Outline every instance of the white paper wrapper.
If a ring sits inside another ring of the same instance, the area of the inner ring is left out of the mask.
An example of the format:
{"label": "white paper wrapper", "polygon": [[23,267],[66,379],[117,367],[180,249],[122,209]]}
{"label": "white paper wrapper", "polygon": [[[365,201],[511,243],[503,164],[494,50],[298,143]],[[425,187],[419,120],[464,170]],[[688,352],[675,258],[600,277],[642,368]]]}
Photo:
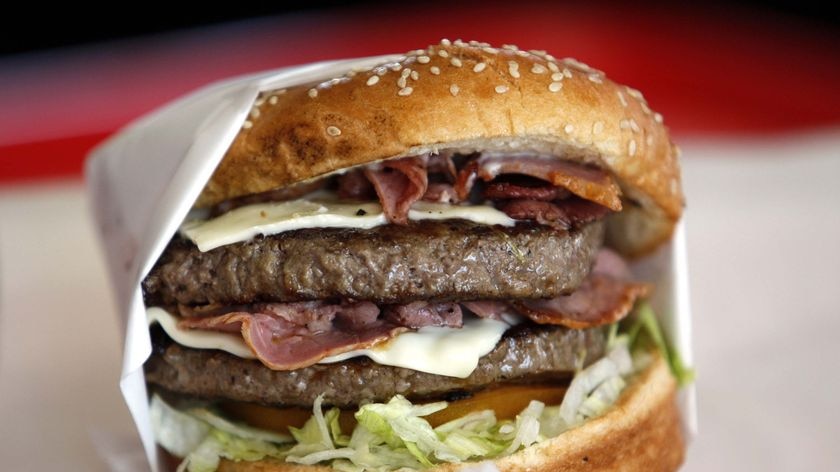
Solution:
{"label": "white paper wrapper", "polygon": [[[200,90],[138,120],[94,150],[87,164],[86,173],[95,216],[105,247],[111,277],[125,331],[123,368],[120,387],[135,421],[151,467],[156,471],[158,463],[150,425],[146,391],[142,365],[152,352],[140,284],[176,231],[238,132],[259,92],[338,77],[353,68],[367,68],[380,63],[397,60],[400,56],[380,56],[353,60],[325,62],[253,75],[215,84]],[[653,305],[663,319],[667,335],[676,345],[687,363],[691,365],[690,324],[683,232],[680,228],[675,241],[637,267],[645,277],[656,282],[658,287]],[[682,406],[688,432],[692,435],[696,428],[692,388],[683,393]]]}

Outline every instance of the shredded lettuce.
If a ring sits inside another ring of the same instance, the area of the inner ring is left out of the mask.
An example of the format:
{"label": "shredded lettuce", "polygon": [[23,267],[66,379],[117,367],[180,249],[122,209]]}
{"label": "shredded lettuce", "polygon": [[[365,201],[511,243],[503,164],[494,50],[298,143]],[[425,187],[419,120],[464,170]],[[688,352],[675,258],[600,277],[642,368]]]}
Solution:
{"label": "shredded lettuce", "polygon": [[550,437],[555,437],[589,419],[604,414],[618,399],[629,378],[643,365],[645,349],[652,345],[661,351],[681,385],[690,382],[694,373],[682,363],[678,354],[667,345],[652,310],[643,302],[623,333],[619,333],[617,324],[607,328],[607,356],[576,373],[560,405],[547,406],[534,400],[513,420],[498,420],[492,410],[476,411],[433,428],[425,417],[448,407],[446,402],[416,405],[398,394],[388,402],[364,405],[354,414],[358,424],[349,434],[341,429],[339,408],[322,409],[323,395],[314,402],[312,417],[300,428],[290,428],[291,437],[230,422],[208,408],[195,408],[179,411],[154,395],[151,404],[152,425],[158,441],[165,449],[185,459],[178,471],[205,472],[216,470],[221,459],[253,461],[269,457],[306,465],[328,463],[332,468],[344,472],[421,470],[443,462],[456,463],[489,459],[510,454]]}
{"label": "shredded lettuce", "polygon": [[285,458],[281,444],[293,441],[290,437],[230,422],[209,410],[198,408],[181,411],[172,407],[155,394],[150,405],[150,413],[153,432],[159,444],[174,455],[186,458],[179,466],[177,471],[202,472],[211,472],[217,469],[221,458],[253,461],[268,457]]}

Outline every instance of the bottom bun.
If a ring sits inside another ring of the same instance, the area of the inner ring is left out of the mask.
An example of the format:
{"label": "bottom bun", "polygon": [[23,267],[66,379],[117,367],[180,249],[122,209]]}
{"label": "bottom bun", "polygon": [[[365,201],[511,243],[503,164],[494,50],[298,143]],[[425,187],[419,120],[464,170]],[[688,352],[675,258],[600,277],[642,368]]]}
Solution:
{"label": "bottom bun", "polygon": [[[658,355],[624,392],[616,404],[606,413],[558,436],[539,443],[508,456],[489,461],[455,464],[442,464],[426,470],[435,472],[470,471],[475,472],[510,471],[546,472],[582,470],[591,471],[675,471],[683,461],[685,449],[679,414],[676,404],[676,383],[665,362]],[[222,461],[218,470],[224,472],[328,472],[334,469],[324,466],[308,466],[270,459],[251,462]]]}

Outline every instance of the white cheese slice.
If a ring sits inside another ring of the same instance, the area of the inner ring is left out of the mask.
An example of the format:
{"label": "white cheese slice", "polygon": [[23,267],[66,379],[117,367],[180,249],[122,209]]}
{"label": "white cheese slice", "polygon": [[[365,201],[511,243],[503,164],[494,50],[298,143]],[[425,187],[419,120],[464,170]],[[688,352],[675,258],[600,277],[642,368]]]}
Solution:
{"label": "white cheese slice", "polygon": [[[335,196],[325,192],[319,192],[308,198],[282,202],[259,203],[240,207],[210,220],[196,220],[185,222],[179,230],[183,235],[193,241],[201,251],[206,251],[225,245],[249,240],[258,235],[272,235],[287,231],[309,228],[332,228],[336,227],[366,229],[388,223],[380,203],[340,203]],[[515,225],[515,220],[490,205],[471,205],[465,206],[440,203],[416,202],[411,208],[408,215],[410,220],[423,220],[462,219],[481,224],[511,226]]]}
{"label": "white cheese slice", "polygon": [[256,357],[239,334],[199,330],[185,330],[177,327],[177,318],[164,309],[157,307],[152,307],[146,309],[146,314],[149,325],[158,323],[172,340],[177,343],[187,347],[199,349],[219,349],[242,358],[252,359]]}
{"label": "white cheese slice", "polygon": [[[494,348],[510,325],[502,321],[472,317],[465,317],[463,328],[426,327],[414,332],[401,333],[386,343],[367,349],[357,350],[322,359],[320,363],[334,363],[354,357],[367,356],[379,364],[406,368],[432,374],[463,378],[469,376],[477,366],[479,359]],[[177,318],[160,307],[147,308],[148,324],[159,323],[166,333],[177,343],[187,347],[199,349],[219,349],[242,358],[253,359],[255,355],[239,335],[212,331],[186,330],[177,328]]]}

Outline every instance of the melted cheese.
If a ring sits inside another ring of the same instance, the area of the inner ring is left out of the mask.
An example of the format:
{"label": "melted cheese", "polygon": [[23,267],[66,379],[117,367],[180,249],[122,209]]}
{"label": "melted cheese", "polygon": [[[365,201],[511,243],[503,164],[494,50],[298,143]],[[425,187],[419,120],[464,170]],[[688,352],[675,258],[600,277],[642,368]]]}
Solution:
{"label": "melted cheese", "polygon": [[146,309],[146,314],[149,325],[158,323],[172,340],[177,343],[187,347],[199,349],[218,349],[243,358],[252,359],[256,357],[239,334],[210,331],[181,329],[177,327],[177,318],[164,309],[157,307],[152,307]]}
{"label": "melted cheese", "polygon": [[[463,328],[424,327],[415,332],[402,333],[386,343],[366,349],[352,351],[323,359],[320,363],[334,363],[354,357],[367,356],[379,364],[406,368],[432,374],[463,378],[469,376],[477,366],[479,359],[494,348],[510,325],[505,322],[474,317],[465,317]],[[177,318],[159,307],[147,308],[148,324],[159,323],[166,333],[177,343],[187,347],[199,349],[219,349],[242,358],[253,359],[255,355],[239,335],[212,331],[186,330],[177,328]]]}
{"label": "melted cheese", "polygon": [[[258,235],[272,235],[287,231],[309,228],[332,228],[336,227],[366,229],[388,223],[380,203],[342,203],[329,193],[319,192],[306,199],[254,204],[241,207],[209,220],[195,220],[184,223],[180,230],[183,235],[193,241],[201,251],[206,251],[225,245],[249,240]],[[417,202],[411,208],[407,217],[411,220],[465,219],[479,224],[513,226],[516,221],[490,205],[474,205],[464,206],[441,203]]]}

